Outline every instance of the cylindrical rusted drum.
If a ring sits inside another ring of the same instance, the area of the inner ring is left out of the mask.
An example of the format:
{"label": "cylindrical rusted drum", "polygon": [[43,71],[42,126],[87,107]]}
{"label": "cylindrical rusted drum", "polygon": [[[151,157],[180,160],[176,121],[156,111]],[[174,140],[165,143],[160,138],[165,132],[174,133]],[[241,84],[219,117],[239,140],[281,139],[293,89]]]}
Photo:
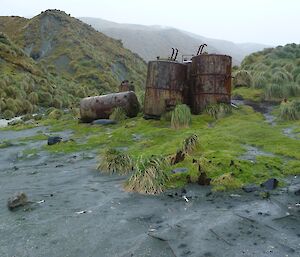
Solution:
{"label": "cylindrical rusted drum", "polygon": [[116,107],[120,107],[124,109],[128,117],[134,117],[138,115],[139,109],[139,103],[136,96],[134,92],[130,91],[129,92],[125,92],[109,94],[100,96],[88,97],[81,100],[80,105],[80,110],[81,120],[85,122],[90,122],[97,119],[107,119]]}
{"label": "cylindrical rusted drum", "polygon": [[146,86],[144,105],[144,113],[147,115],[160,117],[165,111],[171,110],[177,103],[183,103],[183,90],[185,85],[187,73],[187,66],[183,64],[175,62],[169,61],[152,61],[148,63],[148,70]]}
{"label": "cylindrical rusted drum", "polygon": [[207,105],[218,103],[230,103],[231,99],[231,80],[232,58],[226,55],[208,54],[203,54],[193,57],[192,60],[191,75],[193,81],[191,87],[192,109],[192,114],[198,114],[205,109]]}
{"label": "cylindrical rusted drum", "polygon": [[119,92],[134,91],[135,91],[135,88],[133,82],[129,82],[128,80],[124,80],[124,82],[123,80],[119,87]]}
{"label": "cylindrical rusted drum", "polygon": [[192,103],[191,94],[191,90],[192,80],[193,82],[191,75],[191,71],[192,63],[190,62],[185,63],[185,64],[187,67],[187,76],[186,81],[183,92],[183,103],[191,107],[191,101]]}

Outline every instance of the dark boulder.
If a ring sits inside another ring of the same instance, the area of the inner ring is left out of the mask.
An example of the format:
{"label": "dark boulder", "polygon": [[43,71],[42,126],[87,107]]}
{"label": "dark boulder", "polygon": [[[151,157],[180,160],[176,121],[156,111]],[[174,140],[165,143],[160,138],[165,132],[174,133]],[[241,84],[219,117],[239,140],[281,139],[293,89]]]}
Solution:
{"label": "dark boulder", "polygon": [[294,195],[300,196],[300,189],[299,189],[293,193],[296,194]]}
{"label": "dark boulder", "polygon": [[110,125],[117,124],[117,122],[113,120],[107,119],[97,119],[99,120],[94,120],[92,123],[92,125]]}
{"label": "dark boulder", "polygon": [[54,137],[49,137],[48,140],[48,145],[53,145],[61,142],[62,140],[62,138],[58,136],[52,136]]}
{"label": "dark boulder", "polygon": [[272,190],[277,188],[279,181],[277,179],[273,178],[271,179],[270,179],[261,184],[261,186],[267,189],[268,190]]}
{"label": "dark boulder", "polygon": [[13,196],[9,198],[7,202],[7,207],[10,209],[8,210],[13,210],[19,207],[24,206],[28,203],[28,199],[25,193],[21,192],[18,192],[20,193],[17,193]]}
{"label": "dark boulder", "polygon": [[201,172],[199,178],[198,176],[198,181],[197,181],[199,185],[204,185],[202,186],[210,185],[211,179],[212,178],[208,178],[206,173],[205,172]]}

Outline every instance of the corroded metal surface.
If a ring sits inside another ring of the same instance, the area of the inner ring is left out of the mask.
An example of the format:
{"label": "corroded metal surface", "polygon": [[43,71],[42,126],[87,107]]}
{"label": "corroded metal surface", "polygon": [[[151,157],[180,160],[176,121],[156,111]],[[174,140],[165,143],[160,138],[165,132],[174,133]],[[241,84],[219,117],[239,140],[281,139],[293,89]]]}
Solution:
{"label": "corroded metal surface", "polygon": [[128,80],[124,80],[124,82],[123,80],[119,87],[119,92],[135,91],[135,87],[133,83],[134,82],[129,82]]}
{"label": "corroded metal surface", "polygon": [[152,61],[148,63],[148,70],[146,86],[144,106],[144,112],[146,115],[161,116],[164,112],[169,110],[174,107],[178,103],[183,103],[183,92],[186,80],[187,72],[187,66],[183,64],[175,62],[169,61]]}
{"label": "corroded metal surface", "polygon": [[203,55],[196,56],[192,58],[191,77],[192,77],[191,90],[191,98],[192,114],[198,114],[204,110],[207,105],[217,103],[230,103],[231,99],[231,75],[232,59],[230,56],[213,54],[201,54]]}
{"label": "corroded metal surface", "polygon": [[187,76],[186,81],[183,92],[183,103],[191,107],[192,102],[191,89],[191,85],[193,81],[192,78],[191,73],[192,63],[190,62],[186,62],[185,64],[187,67]]}
{"label": "corroded metal surface", "polygon": [[85,122],[90,122],[97,119],[107,119],[116,107],[122,107],[126,113],[127,117],[134,117],[138,114],[139,110],[139,103],[136,96],[134,92],[130,91],[129,92],[125,92],[109,94],[100,96],[88,97],[81,100],[80,105],[80,110],[81,120]]}

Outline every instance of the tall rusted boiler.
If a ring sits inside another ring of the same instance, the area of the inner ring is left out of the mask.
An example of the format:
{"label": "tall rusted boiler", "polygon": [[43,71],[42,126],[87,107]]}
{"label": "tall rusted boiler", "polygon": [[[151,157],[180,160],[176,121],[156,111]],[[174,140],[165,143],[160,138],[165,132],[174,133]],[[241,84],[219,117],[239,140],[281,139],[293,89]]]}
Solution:
{"label": "tall rusted boiler", "polygon": [[144,105],[144,113],[147,115],[159,117],[166,111],[171,109],[178,103],[183,103],[183,90],[185,85],[187,73],[187,66],[183,64],[172,61],[167,61],[159,60],[157,61],[150,61],[148,64],[148,69]]}
{"label": "tall rusted boiler", "polygon": [[81,100],[80,105],[80,112],[81,120],[85,122],[90,122],[97,119],[107,119],[116,107],[120,107],[124,109],[128,117],[134,117],[138,115],[139,109],[139,103],[136,96],[134,92],[130,91],[128,92],[114,93],[100,96],[88,97]]}
{"label": "tall rusted boiler", "polygon": [[218,103],[230,103],[231,99],[231,80],[232,58],[226,55],[210,54],[204,54],[193,57],[192,60],[191,75],[192,79],[191,88],[191,98],[192,114],[198,114],[205,109],[206,106],[211,104]]}

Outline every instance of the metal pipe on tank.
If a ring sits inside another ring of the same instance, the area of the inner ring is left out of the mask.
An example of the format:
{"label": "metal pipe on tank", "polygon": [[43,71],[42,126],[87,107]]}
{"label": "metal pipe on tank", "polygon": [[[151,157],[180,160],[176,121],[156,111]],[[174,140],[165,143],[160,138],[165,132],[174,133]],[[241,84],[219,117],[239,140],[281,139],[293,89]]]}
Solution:
{"label": "metal pipe on tank", "polygon": [[176,48],[176,53],[175,54],[174,61],[176,61],[179,50]]}

